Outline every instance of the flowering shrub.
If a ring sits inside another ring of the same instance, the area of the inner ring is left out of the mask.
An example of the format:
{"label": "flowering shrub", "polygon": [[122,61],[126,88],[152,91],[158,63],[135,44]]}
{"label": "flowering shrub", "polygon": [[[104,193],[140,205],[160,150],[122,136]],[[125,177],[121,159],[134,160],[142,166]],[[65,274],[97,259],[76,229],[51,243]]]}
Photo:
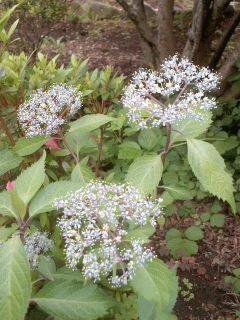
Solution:
{"label": "flowering shrub", "polygon": [[[128,296],[134,301],[133,316],[143,320],[150,313],[149,319],[170,319],[178,291],[176,272],[157,258],[151,243],[151,237],[160,226],[166,212],[175,200],[187,200],[211,194],[228,203],[235,214],[236,210],[232,177],[227,170],[223,159],[213,144],[207,142],[205,133],[211,122],[211,109],[218,107],[215,98],[205,95],[219,84],[218,76],[207,69],[195,66],[187,60],[175,56],[164,62],[160,73],[142,70],[134,76],[132,82],[124,89],[123,77],[115,76],[111,69],[88,71],[87,64],[72,56],[68,68],[58,67],[55,58],[50,61],[39,52],[37,62],[32,66],[27,65],[27,55],[21,54],[17,59],[5,50],[0,56],[1,110],[0,117],[3,141],[0,151],[0,169],[1,179],[0,208],[2,236],[0,251],[0,272],[2,279],[0,286],[0,318],[15,320],[32,319],[40,307],[45,318],[47,314],[55,319],[86,320],[119,316]],[[179,257],[182,243],[187,254],[197,253],[196,241],[202,238],[201,228],[187,228],[184,234],[175,230],[168,232],[167,242],[175,257]],[[120,299],[122,306],[117,306]],[[185,246],[190,243],[190,249]]]}

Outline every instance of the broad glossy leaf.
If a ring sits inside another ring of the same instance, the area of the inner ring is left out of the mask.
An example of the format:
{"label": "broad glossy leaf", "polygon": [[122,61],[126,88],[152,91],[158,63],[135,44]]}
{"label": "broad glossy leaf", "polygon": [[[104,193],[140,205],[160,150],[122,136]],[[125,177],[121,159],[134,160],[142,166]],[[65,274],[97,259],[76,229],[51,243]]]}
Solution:
{"label": "broad glossy leaf", "polygon": [[92,114],[90,115],[86,115],[75,121],[70,124],[70,128],[69,132],[84,132],[86,133],[94,130],[110,122],[115,120],[116,119],[109,116],[101,114]]}
{"label": "broad glossy leaf", "polygon": [[234,191],[232,177],[227,171],[226,173],[226,167],[223,159],[215,148],[210,144],[206,142],[200,140],[194,139],[187,139],[188,151],[188,160],[191,167],[195,175],[201,183],[204,189],[221,199],[228,202],[231,206],[233,212],[236,213],[236,206],[233,194]]}
{"label": "broad glossy leaf", "polygon": [[6,242],[0,249],[0,273],[1,277],[0,286],[0,319],[13,320],[24,320],[25,315],[27,311],[28,306],[28,302],[30,298],[31,294],[31,285],[30,270],[28,261],[22,243],[18,237],[14,237]]}
{"label": "broad glossy leaf", "polygon": [[49,138],[41,137],[35,137],[31,138],[20,138],[17,142],[13,149],[19,156],[26,156],[31,154],[38,150],[42,146],[49,140]]}
{"label": "broad glossy leaf", "polygon": [[16,182],[16,191],[18,195],[24,203],[26,206],[40,188],[44,181],[45,175],[45,163],[46,153],[44,152],[41,158],[31,166],[25,170],[17,177]]}
{"label": "broad glossy leaf", "polygon": [[39,307],[52,316],[58,318],[66,320],[90,320],[100,318],[107,314],[108,309],[112,306],[111,298],[106,295],[103,290],[94,285],[85,287],[78,283],[71,281],[63,281],[59,280],[50,283],[44,286],[33,299],[39,306]]}
{"label": "broad glossy leaf", "polygon": [[22,161],[22,158],[21,158],[12,151],[7,149],[5,149],[0,151],[0,176],[4,174],[10,170],[15,168],[19,166]]}
{"label": "broad glossy leaf", "polygon": [[131,284],[134,290],[138,295],[151,302],[155,302],[160,310],[172,312],[171,311],[176,301],[178,290],[178,283],[175,270],[169,269],[167,265],[162,262],[158,260],[154,260],[144,267],[138,269],[134,278],[131,282]]}
{"label": "broad glossy leaf", "polygon": [[6,216],[17,218],[17,215],[14,208],[12,204],[11,196],[9,192],[5,191],[4,191],[0,193],[0,214]]}
{"label": "broad glossy leaf", "polygon": [[158,155],[147,155],[135,159],[135,160],[130,166],[126,178],[126,182],[135,186],[141,191],[145,194],[153,194],[155,191],[161,179],[163,168],[161,157]]}
{"label": "broad glossy leaf", "polygon": [[45,187],[39,191],[33,199],[30,204],[29,211],[30,216],[32,217],[44,212],[49,212],[55,210],[54,203],[57,198],[61,198],[65,196],[69,192],[74,192],[81,188],[81,184],[72,182],[70,181],[59,181],[50,184]]}

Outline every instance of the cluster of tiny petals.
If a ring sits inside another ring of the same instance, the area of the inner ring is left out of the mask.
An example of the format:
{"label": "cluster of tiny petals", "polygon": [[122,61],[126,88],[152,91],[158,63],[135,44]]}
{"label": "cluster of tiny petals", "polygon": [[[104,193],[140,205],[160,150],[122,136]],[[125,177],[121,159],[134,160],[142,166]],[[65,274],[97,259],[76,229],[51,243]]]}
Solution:
{"label": "cluster of tiny petals", "polygon": [[32,269],[37,269],[39,260],[39,256],[47,254],[52,248],[53,246],[53,241],[49,239],[49,235],[45,232],[42,233],[38,231],[33,234],[26,237],[25,240],[25,246],[24,244],[25,251],[28,257],[30,265]]}
{"label": "cluster of tiny petals", "polygon": [[56,200],[56,205],[58,209],[63,209],[63,216],[59,219],[58,223],[65,241],[65,250],[67,263],[70,268],[76,269],[78,263],[81,262],[84,276],[94,281],[98,281],[103,277],[107,278],[110,284],[115,287],[126,285],[129,280],[134,276],[136,268],[143,265],[152,260],[155,256],[152,250],[144,246],[141,241],[129,236],[129,229],[143,226],[149,222],[155,227],[157,217],[161,214],[161,200],[155,200],[145,199],[141,193],[134,187],[129,185],[108,184],[100,181],[96,181],[90,183],[75,193],[70,193],[65,198]]}
{"label": "cluster of tiny petals", "polygon": [[82,99],[82,94],[74,87],[63,85],[55,85],[46,91],[39,89],[31,95],[29,100],[20,106],[18,110],[18,118],[21,126],[27,137],[40,136],[51,136],[56,134],[61,126],[82,107],[81,101]]}
{"label": "cluster of tiny petals", "polygon": [[185,58],[180,59],[178,54],[163,62],[160,73],[150,70],[141,69],[134,74],[131,82],[126,89],[122,99],[123,105],[127,110],[127,114],[130,122],[137,124],[142,129],[152,127],[157,127],[168,124],[178,123],[179,121],[191,118],[200,121],[204,121],[204,114],[206,111],[216,107],[216,102],[214,98],[207,97],[206,93],[215,90],[219,84],[219,76],[206,67],[198,67]]}

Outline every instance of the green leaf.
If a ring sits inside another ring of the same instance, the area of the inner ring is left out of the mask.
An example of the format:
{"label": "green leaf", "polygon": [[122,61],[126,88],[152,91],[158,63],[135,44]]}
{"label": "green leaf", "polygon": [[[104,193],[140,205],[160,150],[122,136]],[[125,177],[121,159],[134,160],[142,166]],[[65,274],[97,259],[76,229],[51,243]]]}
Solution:
{"label": "green leaf", "polygon": [[166,264],[158,260],[154,260],[144,267],[137,269],[136,274],[131,283],[135,293],[142,297],[146,300],[151,302],[155,302],[161,311],[170,312],[175,304],[178,292],[178,283],[175,270],[169,269]]}
{"label": "green leaf", "polygon": [[89,144],[90,134],[91,133],[83,133],[76,131],[72,132],[67,133],[65,137],[67,142],[70,146],[73,151],[78,155],[81,149],[85,146]]}
{"label": "green leaf", "polygon": [[28,261],[22,243],[18,237],[14,237],[6,242],[0,249],[0,272],[1,276],[0,287],[0,319],[13,320],[24,320],[25,315],[27,311],[28,306],[28,302],[30,298],[31,294],[31,285],[30,270]]}
{"label": "green leaf", "polygon": [[126,141],[119,145],[119,148],[118,159],[125,159],[129,160],[134,159],[140,156],[142,152],[142,151],[140,147],[136,142],[132,141]]}
{"label": "green leaf", "polygon": [[78,163],[74,168],[71,174],[71,181],[77,183],[79,183],[79,186],[84,186],[95,178],[93,173],[91,169],[85,164]]}
{"label": "green leaf", "polygon": [[61,198],[67,195],[68,192],[74,192],[80,189],[81,188],[81,184],[72,182],[70,181],[59,181],[50,184],[45,187],[39,191],[33,199],[30,204],[29,211],[29,215],[32,217],[37,215],[41,213],[48,212],[52,211],[56,209],[54,205],[54,203],[57,198]]}
{"label": "green leaf", "polygon": [[54,274],[56,271],[56,267],[53,259],[44,256],[40,256],[39,258],[38,267],[38,271],[47,279],[51,281],[54,281]]}
{"label": "green leaf", "polygon": [[66,320],[90,320],[100,318],[107,314],[108,308],[112,307],[112,303],[111,298],[105,295],[103,291],[96,286],[95,285],[82,287],[80,284],[72,281],[60,281],[62,280],[49,283],[43,287],[33,299],[39,306],[42,309],[47,313],[54,317]]}
{"label": "green leaf", "polygon": [[199,226],[192,226],[188,228],[187,228],[185,232],[185,236],[190,240],[196,241],[199,240],[203,239],[204,235],[203,232]]}
{"label": "green leaf", "polygon": [[12,227],[7,228],[5,227],[0,227],[0,243],[3,242],[5,242],[17,229],[17,225],[14,226],[13,224]]}
{"label": "green leaf", "polygon": [[147,195],[155,192],[158,185],[161,179],[163,168],[161,157],[158,155],[147,155],[135,159],[135,160],[130,166],[126,178],[126,182],[135,186],[142,192]]}
{"label": "green leaf", "polygon": [[214,147],[210,144],[206,142],[194,139],[187,139],[188,151],[188,160],[193,171],[195,175],[201,183],[204,189],[221,199],[228,202],[231,206],[233,212],[236,213],[236,206],[233,194],[234,189],[231,175],[225,171],[226,167],[223,159]]}
{"label": "green leaf", "polygon": [[15,211],[14,207],[12,203],[11,196],[10,192],[4,191],[0,193],[0,214],[4,216],[7,216],[17,218],[17,215]]}
{"label": "green leaf", "polygon": [[178,259],[179,258],[183,256],[189,256],[196,255],[198,251],[198,246],[196,242],[186,239],[174,238],[167,241],[167,246],[174,258]]}
{"label": "green leaf", "polygon": [[39,189],[43,183],[45,178],[45,172],[44,168],[46,155],[45,150],[41,158],[30,167],[25,170],[17,177],[16,182],[16,191],[18,195],[24,203],[26,205],[27,205]]}
{"label": "green leaf", "polygon": [[26,156],[31,154],[35,152],[36,151],[49,140],[49,138],[41,137],[35,137],[31,138],[20,138],[17,142],[13,149],[19,156]]}
{"label": "green leaf", "polygon": [[160,311],[156,303],[152,302],[150,302],[139,296],[138,299],[138,308],[139,320],[177,320],[176,316],[173,315],[168,312]]}
{"label": "green leaf", "polygon": [[70,124],[70,128],[69,132],[84,132],[86,133],[94,130],[110,122],[115,120],[116,119],[109,116],[101,114],[92,114],[90,115],[86,115],[75,121],[71,123]]}
{"label": "green leaf", "polygon": [[236,278],[237,277],[240,278],[240,268],[237,268],[232,271],[232,272]]}
{"label": "green leaf", "polygon": [[59,268],[53,275],[54,279],[57,280],[63,280],[79,282],[84,282],[84,279],[82,273],[79,271],[74,271],[66,267],[61,267],[63,268]]}
{"label": "green leaf", "polygon": [[210,223],[212,227],[216,227],[220,228],[224,226],[225,220],[225,215],[223,214],[213,214],[210,219]]}
{"label": "green leaf", "polygon": [[220,154],[225,154],[226,152],[235,148],[239,145],[239,140],[237,136],[232,136],[223,141],[215,141],[213,144],[214,146]]}
{"label": "green leaf", "polygon": [[208,129],[212,122],[211,118],[212,114],[210,112],[205,114],[205,118],[204,121],[198,121],[193,119],[189,119],[183,120],[177,124],[173,125],[172,140],[173,142],[180,141],[184,141],[187,139],[194,138],[198,137]]}
{"label": "green leaf", "polygon": [[14,153],[13,151],[6,149],[0,151],[0,176],[13,169],[19,166],[22,161],[22,158],[21,158]]}
{"label": "green leaf", "polygon": [[123,238],[127,240],[136,239],[142,241],[144,242],[142,243],[146,243],[149,241],[149,237],[153,235],[155,231],[155,229],[150,225],[152,224],[147,224],[141,227],[138,227],[128,231],[128,233],[126,237]]}
{"label": "green leaf", "polygon": [[153,130],[154,129],[149,129],[145,130],[142,130],[138,136],[138,141],[142,148],[143,148],[149,151],[153,149],[156,145],[158,142],[158,138],[156,134]]}
{"label": "green leaf", "polygon": [[195,193],[187,188],[186,187],[178,186],[165,186],[164,184],[163,188],[168,191],[168,192],[174,200],[189,200],[193,199]]}
{"label": "green leaf", "polygon": [[174,228],[172,228],[168,230],[165,237],[167,241],[169,240],[178,238],[178,239],[180,238],[181,240],[182,236],[182,235],[180,231]]}

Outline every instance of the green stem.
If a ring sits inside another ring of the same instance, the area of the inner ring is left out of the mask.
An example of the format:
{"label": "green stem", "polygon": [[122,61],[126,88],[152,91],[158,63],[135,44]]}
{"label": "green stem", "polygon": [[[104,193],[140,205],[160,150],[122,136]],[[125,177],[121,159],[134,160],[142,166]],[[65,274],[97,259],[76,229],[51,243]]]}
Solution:
{"label": "green stem", "polygon": [[171,124],[166,124],[167,135],[167,139],[166,144],[164,150],[161,155],[163,164],[164,164],[166,159],[169,152],[172,147],[172,143],[171,138],[172,128]]}

